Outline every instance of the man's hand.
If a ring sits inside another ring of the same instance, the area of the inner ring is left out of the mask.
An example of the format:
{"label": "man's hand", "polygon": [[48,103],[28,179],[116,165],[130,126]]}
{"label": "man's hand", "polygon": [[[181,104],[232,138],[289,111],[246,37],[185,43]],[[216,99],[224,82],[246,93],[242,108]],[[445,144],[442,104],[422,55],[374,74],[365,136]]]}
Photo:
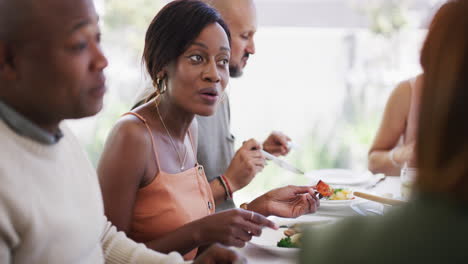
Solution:
{"label": "man's hand", "polygon": [[225,263],[227,264],[234,263],[238,264],[247,263],[245,259],[232,250],[226,248],[218,244],[215,244],[210,247],[198,257],[195,259],[194,264],[212,264]]}
{"label": "man's hand", "polygon": [[234,192],[242,188],[251,182],[251,181],[258,172],[262,171],[265,165],[265,159],[260,151],[262,147],[256,140],[252,139],[244,142],[242,146],[236,153],[224,175],[228,180],[233,193]]}
{"label": "man's hand", "polygon": [[290,149],[288,147],[288,143],[291,139],[287,136],[281,132],[273,131],[265,141],[264,141],[263,145],[263,149],[267,152],[273,155],[278,156],[283,155],[283,156],[288,154]]}
{"label": "man's hand", "polygon": [[303,186],[294,186],[290,185],[280,188],[274,189],[257,198],[248,204],[248,209],[257,212],[266,216],[272,215],[289,218],[295,218],[302,215],[315,212],[318,208],[320,203],[315,194],[315,190],[311,187]]}

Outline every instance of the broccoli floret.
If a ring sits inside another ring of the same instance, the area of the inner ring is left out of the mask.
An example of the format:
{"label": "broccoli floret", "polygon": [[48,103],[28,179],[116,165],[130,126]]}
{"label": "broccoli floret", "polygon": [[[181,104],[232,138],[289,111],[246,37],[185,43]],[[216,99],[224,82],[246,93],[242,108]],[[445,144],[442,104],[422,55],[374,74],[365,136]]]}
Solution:
{"label": "broccoli floret", "polygon": [[338,189],[334,189],[334,194],[338,194],[336,193],[343,191],[343,188],[336,188]]}
{"label": "broccoli floret", "polygon": [[292,242],[290,237],[284,237],[286,238],[282,238],[277,244],[278,247],[289,248],[298,248],[300,247],[296,244]]}

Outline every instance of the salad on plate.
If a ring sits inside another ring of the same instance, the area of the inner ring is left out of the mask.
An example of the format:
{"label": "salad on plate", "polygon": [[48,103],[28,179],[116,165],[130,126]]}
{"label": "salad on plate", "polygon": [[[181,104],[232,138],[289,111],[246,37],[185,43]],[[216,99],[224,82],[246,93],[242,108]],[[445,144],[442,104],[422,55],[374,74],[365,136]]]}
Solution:
{"label": "salad on plate", "polygon": [[316,187],[317,191],[320,195],[322,199],[327,200],[333,201],[340,200],[350,200],[354,199],[353,193],[350,189],[344,188],[333,188],[329,185],[321,180],[319,180]]}

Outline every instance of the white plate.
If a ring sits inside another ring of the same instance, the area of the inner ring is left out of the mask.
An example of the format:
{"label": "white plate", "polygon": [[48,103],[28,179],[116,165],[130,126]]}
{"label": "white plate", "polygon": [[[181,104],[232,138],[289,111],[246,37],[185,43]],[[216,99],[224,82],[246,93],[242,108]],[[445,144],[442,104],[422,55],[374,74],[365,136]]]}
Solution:
{"label": "white plate", "polygon": [[[264,228],[260,237],[253,237],[249,243],[257,247],[270,252],[277,255],[288,257],[294,257],[298,254],[299,250],[298,248],[283,248],[277,246],[278,241],[285,237],[284,232],[287,228],[279,228],[278,230],[274,230],[269,228]],[[296,219],[291,219],[284,221],[276,221],[272,220],[280,226],[285,225],[291,226],[292,224],[299,223],[305,223],[305,221],[293,221]],[[306,221],[308,225],[323,225],[330,224],[334,220],[326,219],[310,222]]]}
{"label": "white plate", "polygon": [[328,184],[333,185],[358,185],[363,184],[367,182],[372,179],[372,173],[368,171],[364,172],[360,172],[344,169],[323,169],[321,170],[317,170],[305,173],[305,175],[312,180],[312,184],[314,184],[321,180]]}
{"label": "white plate", "polygon": [[361,200],[356,197],[354,199],[346,200],[320,200],[320,207],[345,207],[350,206],[351,203],[356,200]]}
{"label": "white plate", "polygon": [[264,228],[260,237],[253,237],[250,243],[255,246],[261,248],[270,252],[277,255],[295,257],[298,253],[300,249],[294,248],[283,248],[277,246],[278,241],[285,237],[284,232],[288,228],[280,228],[277,230],[273,230],[268,228]]}
{"label": "white plate", "polygon": [[[360,215],[368,216],[375,215],[384,214],[384,206],[383,204],[367,200],[361,199],[360,200],[354,201],[350,204],[351,209],[352,209],[357,213]],[[373,212],[370,211],[375,211]]]}

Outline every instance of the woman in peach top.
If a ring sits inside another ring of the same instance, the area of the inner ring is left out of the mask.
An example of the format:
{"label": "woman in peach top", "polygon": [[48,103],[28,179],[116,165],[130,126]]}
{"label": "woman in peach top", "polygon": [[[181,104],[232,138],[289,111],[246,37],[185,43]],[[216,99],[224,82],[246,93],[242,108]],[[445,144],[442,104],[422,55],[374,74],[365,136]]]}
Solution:
{"label": "woman in peach top", "polygon": [[383,173],[387,175],[395,176],[400,175],[400,171],[406,162],[410,166],[414,166],[413,162],[415,159],[414,154],[414,150],[416,139],[417,123],[419,112],[423,75],[421,74],[398,85],[392,93],[387,103],[382,121],[379,129],[369,152],[369,159],[368,164],[369,170],[375,173]]}
{"label": "woman in peach top", "polygon": [[[261,214],[239,209],[234,209],[215,214],[215,200],[201,165],[196,160],[197,125],[194,118],[195,114],[207,116],[213,114],[228,82],[230,51],[229,31],[217,12],[202,2],[190,0],[179,0],[167,4],[153,20],[147,31],[143,57],[149,74],[154,83],[155,92],[147,98],[146,102],[121,118],[112,131],[100,161],[98,171],[102,188],[106,214],[116,227],[126,232],[128,236],[160,252],[177,251],[185,255],[186,259],[193,259],[198,247],[217,242],[230,246],[242,246],[254,235],[259,235],[263,226],[276,227]],[[293,197],[284,202],[298,215],[315,211],[317,207],[316,198],[308,193],[310,188],[305,187],[297,190],[307,194]],[[273,194],[265,195],[253,202],[249,209],[263,213],[267,204],[277,203],[284,190],[275,190]],[[258,149],[258,166],[263,166],[263,158]],[[246,142],[256,148],[256,142]]]}

